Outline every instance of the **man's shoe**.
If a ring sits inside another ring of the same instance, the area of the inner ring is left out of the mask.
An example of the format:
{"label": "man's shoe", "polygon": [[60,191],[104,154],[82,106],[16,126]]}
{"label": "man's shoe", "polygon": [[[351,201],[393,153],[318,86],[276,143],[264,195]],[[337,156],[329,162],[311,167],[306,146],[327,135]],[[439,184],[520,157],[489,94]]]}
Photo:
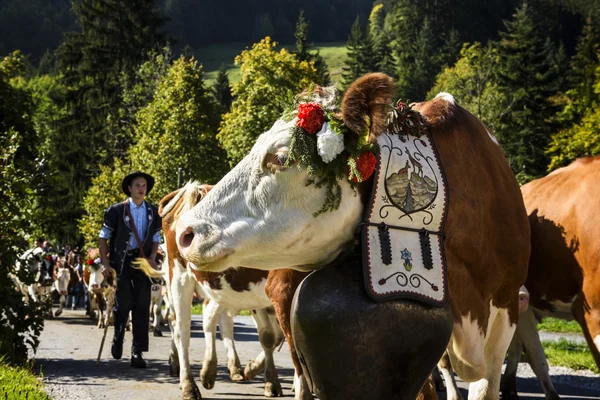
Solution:
{"label": "man's shoe", "polygon": [[118,360],[122,357],[123,349],[123,340],[119,340],[115,338],[114,337],[111,349],[111,353],[113,358]]}
{"label": "man's shoe", "polygon": [[131,367],[136,368],[146,368],[146,361],[142,358],[142,354],[140,353],[133,353],[131,359]]}

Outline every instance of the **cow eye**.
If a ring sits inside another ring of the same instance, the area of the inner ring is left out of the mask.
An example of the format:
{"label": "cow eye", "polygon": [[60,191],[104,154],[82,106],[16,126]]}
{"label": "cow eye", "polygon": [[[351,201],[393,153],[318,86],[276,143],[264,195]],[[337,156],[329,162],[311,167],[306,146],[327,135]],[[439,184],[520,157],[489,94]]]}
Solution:
{"label": "cow eye", "polygon": [[287,169],[290,165],[287,165],[289,157],[287,152],[279,152],[274,154],[268,152],[264,159],[263,163],[263,167],[273,173]]}

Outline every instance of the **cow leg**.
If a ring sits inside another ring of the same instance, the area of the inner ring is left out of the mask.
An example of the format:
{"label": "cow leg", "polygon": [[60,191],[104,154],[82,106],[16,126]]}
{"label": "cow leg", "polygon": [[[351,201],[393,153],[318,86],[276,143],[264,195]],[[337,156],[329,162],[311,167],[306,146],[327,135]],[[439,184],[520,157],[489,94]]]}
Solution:
{"label": "cow leg", "polygon": [[520,313],[517,327],[515,337],[519,337],[525,349],[529,363],[541,384],[547,400],[555,400],[560,398],[551,381],[549,373],[549,366],[539,336],[537,329],[537,320],[531,307],[527,311]]}
{"label": "cow leg", "polygon": [[277,345],[281,343],[283,339],[283,334],[276,319],[274,310],[271,306],[263,309],[253,310],[252,316],[256,324],[260,342],[265,354],[265,386],[264,393],[265,397],[279,397],[283,396],[282,391],[274,361],[274,351]]}
{"label": "cow leg", "polygon": [[446,351],[440,360],[437,365],[443,377],[445,383],[446,391],[446,396],[447,400],[463,400],[462,395],[457,385],[456,380],[453,374],[452,366],[447,352]]}
{"label": "cow leg", "polygon": [[250,380],[263,371],[265,367],[265,353],[263,350],[255,359],[250,361],[246,366],[244,370],[244,376],[246,380]]}
{"label": "cow leg", "polygon": [[59,303],[59,307],[57,311],[55,312],[54,316],[57,317],[61,315],[63,311],[63,308],[65,305],[66,296],[62,294],[60,296]]}
{"label": "cow leg", "polygon": [[600,368],[600,295],[592,290],[587,290],[588,281],[584,281],[583,292],[577,296],[572,306],[572,311],[573,315],[580,325],[597,366]]}
{"label": "cow leg", "polygon": [[162,313],[161,307],[162,305],[162,297],[155,302],[152,303],[153,319],[153,335],[155,336],[162,337],[161,327]]}
{"label": "cow leg", "polygon": [[216,341],[216,330],[218,318],[225,308],[214,301],[205,301],[203,308],[203,329],[205,337],[205,353],[203,361],[202,369],[200,373],[200,380],[204,388],[211,390],[213,388],[216,380],[217,364]]}
{"label": "cow leg", "polygon": [[507,309],[498,309],[492,306],[490,314],[490,323],[488,326],[488,335],[485,341],[484,353],[485,367],[484,369],[485,373],[484,377],[476,382],[472,382],[469,386],[469,400],[499,399],[499,391],[502,366],[511,340],[516,329],[516,325],[511,325],[509,318]]}
{"label": "cow leg", "polygon": [[193,378],[190,365],[189,350],[191,323],[191,308],[192,298],[195,286],[195,279],[175,260],[174,276],[171,285],[172,301],[176,318],[175,320],[173,337],[179,357],[180,372],[179,373],[183,399],[201,399],[201,394]]}
{"label": "cow leg", "polygon": [[220,330],[223,343],[227,352],[227,357],[228,361],[227,364],[230,375],[230,379],[235,382],[243,381],[244,377],[242,373],[241,365],[235,346],[234,338],[233,319],[226,310],[225,312],[221,312],[220,319]]}
{"label": "cow leg", "polygon": [[[179,359],[179,357],[176,345],[174,339],[172,338],[170,342],[171,342],[170,352],[169,357],[169,375],[172,377],[178,377],[180,372]],[[173,335],[174,330],[171,331],[172,335]]]}
{"label": "cow leg", "polygon": [[39,299],[37,293],[37,288],[38,284],[34,284],[36,283],[33,284],[28,286],[28,292],[31,299],[35,302],[39,302]]}
{"label": "cow leg", "polygon": [[267,295],[273,304],[279,324],[288,343],[291,358],[295,369],[293,389],[296,400],[312,400],[314,397],[310,390],[304,375],[294,343],[291,326],[291,307],[294,294],[297,287],[307,274],[288,270],[281,270],[277,271],[271,271],[265,288]]}
{"label": "cow leg", "polygon": [[509,347],[507,358],[506,367],[501,379],[500,390],[501,391],[503,400],[517,400],[518,398],[516,383],[516,376],[518,367],[523,349],[523,345],[519,329],[522,322],[523,314],[520,314],[519,321],[517,329]]}

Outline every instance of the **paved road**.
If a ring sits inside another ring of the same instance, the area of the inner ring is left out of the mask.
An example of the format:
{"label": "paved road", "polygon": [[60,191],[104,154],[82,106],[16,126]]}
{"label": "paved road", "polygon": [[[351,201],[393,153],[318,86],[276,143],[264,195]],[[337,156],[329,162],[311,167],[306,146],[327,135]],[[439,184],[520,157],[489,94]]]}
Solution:
{"label": "paved road", "polygon": [[[177,378],[169,377],[167,360],[169,349],[170,334],[166,331],[161,339],[150,335],[150,350],[146,355],[148,369],[136,370],[129,366],[129,347],[131,343],[131,334],[127,332],[124,350],[124,359],[114,361],[110,356],[110,341],[112,337],[112,326],[108,331],[106,343],[100,365],[96,368],[96,360],[102,333],[81,311],[64,311],[62,316],[46,322],[37,354],[37,367],[43,374],[47,392],[54,400],[98,400],[102,399],[149,400],[168,400],[181,398]],[[204,399],[263,399],[262,375],[249,382],[230,383],[225,365],[225,354],[222,342],[218,341],[219,368],[215,388],[209,391],[201,387],[198,378],[204,350],[204,343],[200,316],[194,316],[192,324],[191,353],[194,374]],[[559,371],[559,375],[553,377],[555,381],[566,382],[555,386],[564,399],[600,399],[600,376],[571,376]],[[261,350],[255,328],[249,317],[235,317],[235,336],[237,349],[243,364],[257,355]],[[275,360],[284,392],[284,398],[294,398],[291,389],[293,378],[293,368],[286,343],[275,356]],[[522,399],[544,398],[535,378],[519,378],[518,386]],[[522,376],[527,375],[527,367],[524,363],[521,368],[524,372]],[[441,392],[439,397],[445,400],[445,393]],[[461,387],[467,387],[461,382]]]}

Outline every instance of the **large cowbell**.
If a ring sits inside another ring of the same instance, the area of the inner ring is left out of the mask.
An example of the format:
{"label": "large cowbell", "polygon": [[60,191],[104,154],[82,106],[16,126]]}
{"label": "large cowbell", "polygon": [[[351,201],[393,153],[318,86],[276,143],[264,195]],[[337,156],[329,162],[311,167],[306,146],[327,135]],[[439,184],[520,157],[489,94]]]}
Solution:
{"label": "large cowbell", "polygon": [[[313,393],[323,400],[352,399],[387,400],[413,400],[445,351],[453,326],[451,307],[447,299],[447,280],[443,246],[443,227],[447,208],[446,187],[441,169],[435,171],[433,143],[427,135],[418,138],[406,135],[385,134],[381,136],[378,172],[374,179],[374,194],[380,202],[372,199],[365,213],[372,217],[363,223],[362,251],[308,275],[296,291],[292,307],[292,332],[304,375]],[[407,159],[391,162],[392,154],[401,154]],[[363,268],[364,259],[369,261],[370,271]]]}

